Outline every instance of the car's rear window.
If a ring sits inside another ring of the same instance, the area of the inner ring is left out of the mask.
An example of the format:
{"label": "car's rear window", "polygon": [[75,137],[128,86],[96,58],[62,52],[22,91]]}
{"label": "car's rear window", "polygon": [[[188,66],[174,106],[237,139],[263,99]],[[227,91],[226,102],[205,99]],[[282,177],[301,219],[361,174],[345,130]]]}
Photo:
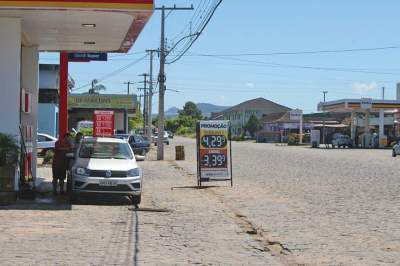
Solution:
{"label": "car's rear window", "polygon": [[112,159],[110,158],[117,159],[132,159],[133,157],[131,152],[127,143],[123,143],[101,142],[95,142],[92,141],[88,142],[83,142],[79,151],[79,157],[84,158],[91,158]]}

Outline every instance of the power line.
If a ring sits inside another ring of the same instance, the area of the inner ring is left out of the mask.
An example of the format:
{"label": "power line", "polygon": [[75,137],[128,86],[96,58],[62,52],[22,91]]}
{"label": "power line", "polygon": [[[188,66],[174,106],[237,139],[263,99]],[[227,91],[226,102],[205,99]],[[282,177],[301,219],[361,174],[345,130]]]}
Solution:
{"label": "power line", "polygon": [[318,70],[325,71],[346,72],[358,73],[369,74],[392,75],[396,75],[396,76],[400,75],[398,73],[384,72],[378,72],[359,69],[343,68],[335,67],[331,67],[309,66],[300,65],[284,64],[272,62],[269,62],[250,60],[231,57],[219,56],[213,56],[213,58],[215,58],[225,60],[244,62],[265,66],[276,68],[292,68],[299,69]]}
{"label": "power line", "polygon": [[400,46],[387,46],[383,47],[363,48],[340,49],[330,50],[320,50],[302,51],[280,52],[258,53],[243,53],[221,54],[214,54],[192,53],[189,55],[184,55],[187,56],[193,56],[216,57],[240,57],[257,56],[261,56],[284,55],[293,55],[310,54],[333,53],[346,53],[359,52],[376,51],[385,50],[400,49]]}
{"label": "power line", "polygon": [[[147,54],[142,57],[120,68],[110,73],[109,73],[98,79],[96,80],[99,82],[103,81],[124,71],[129,68],[145,59],[148,55]],[[91,85],[91,82],[72,90],[75,91],[82,89]]]}
{"label": "power line", "polygon": [[[215,5],[211,8],[209,12],[203,21],[199,24],[199,28],[197,29],[195,33],[188,35],[190,39],[187,45],[184,46],[184,47],[179,54],[169,61],[166,62],[166,64],[171,64],[181,59],[183,55],[187,54],[186,53],[193,45],[197,40],[209,23],[214,15],[216,11],[222,2],[222,0],[218,0]],[[185,38],[184,36],[181,40]]]}

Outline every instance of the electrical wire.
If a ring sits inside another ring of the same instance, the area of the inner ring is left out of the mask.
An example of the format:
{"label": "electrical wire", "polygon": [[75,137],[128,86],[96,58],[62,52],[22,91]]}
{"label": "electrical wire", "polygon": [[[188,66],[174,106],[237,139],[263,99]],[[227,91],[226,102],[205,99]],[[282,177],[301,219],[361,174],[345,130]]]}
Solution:
{"label": "electrical wire", "polygon": [[[120,68],[112,72],[105,75],[98,79],[96,80],[99,82],[103,81],[124,71],[129,68],[142,61],[147,57],[149,56],[147,54],[142,57]],[[72,90],[75,91],[76,91],[87,87],[91,85],[91,82]]]}
{"label": "electrical wire", "polygon": [[216,11],[222,2],[222,0],[218,0],[215,4],[215,5],[211,7],[207,15],[200,23],[198,27],[198,28],[193,35],[193,38],[190,38],[186,45],[184,45],[181,51],[176,57],[168,61],[166,61],[166,64],[171,64],[180,60],[193,45],[197,40],[209,23],[214,15]]}
{"label": "electrical wire", "polygon": [[374,51],[387,50],[396,49],[400,49],[400,46],[388,46],[384,47],[364,48],[343,49],[329,50],[302,51],[284,52],[259,53],[246,53],[224,54],[208,54],[196,53],[192,53],[189,55],[184,55],[187,56],[192,56],[215,57],[242,57],[261,56],[284,55],[295,55],[310,54],[333,53],[344,53],[359,52]]}

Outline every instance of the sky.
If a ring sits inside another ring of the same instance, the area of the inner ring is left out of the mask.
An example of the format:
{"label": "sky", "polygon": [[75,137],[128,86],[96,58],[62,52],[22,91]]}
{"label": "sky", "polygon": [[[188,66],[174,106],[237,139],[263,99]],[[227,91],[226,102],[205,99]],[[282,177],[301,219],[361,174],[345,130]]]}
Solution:
{"label": "sky", "polygon": [[[396,84],[400,79],[399,55],[400,51],[399,17],[400,1],[392,0],[379,1],[371,0],[339,0],[331,1],[309,0],[305,1],[289,0],[253,0],[249,1],[223,0],[207,27],[187,53],[177,62],[166,65],[167,87],[165,104],[167,109],[173,106],[180,108],[188,101],[212,103],[218,105],[231,106],[256,97],[262,97],[292,108],[300,108],[306,113],[317,112],[317,103],[323,100],[323,91],[328,91],[326,100],[367,97],[382,99],[382,87],[385,87],[385,99],[395,99]],[[145,55],[145,49],[157,49],[160,44],[160,11],[155,11],[149,22],[128,54],[109,54],[108,62],[70,63],[69,72],[75,81],[77,88],[131,63],[133,66],[100,82],[107,87],[106,93],[115,93],[126,94],[127,88],[126,81],[140,82],[143,78],[138,76],[149,71],[149,58],[133,64]],[[169,14],[166,21],[166,36],[170,47],[189,32],[191,20],[193,25],[205,14],[204,9],[213,0],[172,1],[155,0],[156,6],[166,5],[189,6],[193,3],[194,11],[174,11]],[[40,53],[40,63],[58,63],[58,55],[52,53]],[[153,97],[153,107],[158,110],[158,94]],[[159,65],[156,56],[154,66],[154,73],[158,74]],[[139,93],[136,89],[144,84],[133,84],[134,92]],[[88,87],[74,91],[76,93],[86,92]],[[172,53],[178,54],[179,50]]]}

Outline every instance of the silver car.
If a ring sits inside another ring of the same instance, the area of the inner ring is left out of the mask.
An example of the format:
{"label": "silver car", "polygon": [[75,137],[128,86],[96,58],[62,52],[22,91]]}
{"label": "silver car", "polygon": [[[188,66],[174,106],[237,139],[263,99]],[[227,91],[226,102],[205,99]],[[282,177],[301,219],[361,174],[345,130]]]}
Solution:
{"label": "silver car", "polygon": [[133,205],[139,205],[141,201],[142,183],[142,171],[138,166],[131,148],[127,142],[121,139],[109,138],[85,138],[81,142],[75,155],[69,153],[67,157],[74,157],[75,160],[71,169],[71,193],[73,199],[82,194],[99,193],[115,194],[129,196]]}
{"label": "silver car", "polygon": [[395,157],[398,155],[400,155],[400,142],[399,142],[395,144],[392,149],[392,156]]}

